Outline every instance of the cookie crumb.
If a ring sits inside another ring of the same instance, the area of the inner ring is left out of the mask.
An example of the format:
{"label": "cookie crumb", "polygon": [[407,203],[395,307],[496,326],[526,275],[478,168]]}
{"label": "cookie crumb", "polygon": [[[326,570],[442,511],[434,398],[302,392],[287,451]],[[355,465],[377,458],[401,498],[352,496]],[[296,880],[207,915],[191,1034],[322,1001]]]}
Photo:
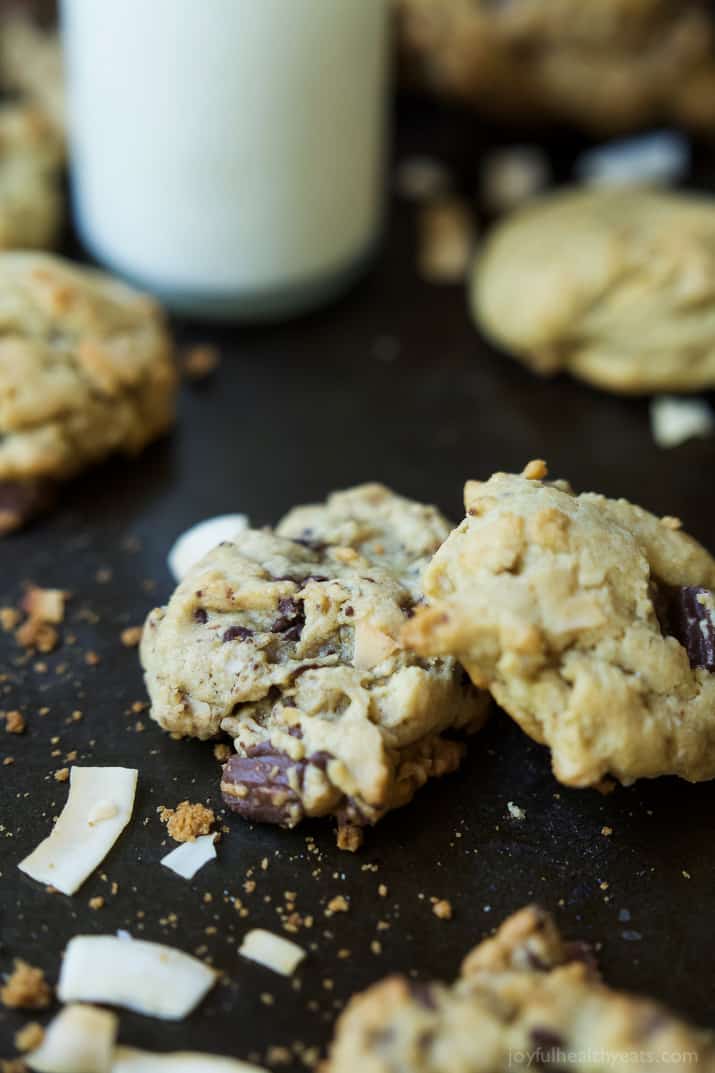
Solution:
{"label": "cookie crumb", "polygon": [[85,653],[84,660],[85,664],[89,666],[95,666],[101,662],[101,658],[95,651],[91,650]]}
{"label": "cookie crumb", "polygon": [[508,812],[512,819],[522,821],[526,819],[526,810],[522,808],[510,800],[507,804]]}
{"label": "cookie crumb", "polygon": [[133,626],[125,628],[121,633],[120,638],[122,645],[129,648],[138,646],[142,638],[143,628],[142,626]]}
{"label": "cookie crumb", "polygon": [[605,837],[610,837],[613,833],[613,829],[609,826],[604,825],[601,829],[601,835]]}
{"label": "cookie crumb", "polygon": [[440,899],[435,902],[432,907],[432,911],[435,916],[442,920],[449,920],[452,918],[453,912],[451,903],[446,899]]}
{"label": "cookie crumb", "polygon": [[182,360],[182,368],[185,377],[192,381],[199,381],[204,379],[214,372],[219,365],[221,358],[220,353],[216,347],[209,344],[201,344],[189,348],[185,353]]}
{"label": "cookie crumb", "polygon": [[342,895],[337,895],[329,901],[325,911],[327,917],[331,916],[335,913],[342,912],[348,912],[350,907],[346,898]]}
{"label": "cookie crumb", "polygon": [[14,1040],[14,1044],[17,1050],[24,1053],[38,1049],[44,1038],[44,1028],[37,1022],[29,1022],[15,1033]]}
{"label": "cookie crumb", "polygon": [[16,608],[5,606],[0,609],[0,627],[5,632],[10,632],[17,626],[21,619],[21,614]]}
{"label": "cookie crumb", "polygon": [[26,722],[19,710],[13,710],[5,713],[4,717],[5,721],[5,728],[8,733],[17,734],[22,734],[26,728]]}
{"label": "cookie crumb", "polygon": [[37,586],[29,586],[21,602],[21,608],[27,616],[26,621],[17,629],[15,636],[18,643],[23,647],[37,650],[44,653],[52,651],[59,642],[59,634],[56,626],[63,621],[68,594],[59,589],[43,589]]}
{"label": "cookie crumb", "polygon": [[52,990],[45,980],[43,970],[32,966],[21,959],[15,959],[13,972],[0,990],[0,1002],[9,1008],[43,1009],[50,1005],[52,997]]}
{"label": "cookie crumb", "polygon": [[194,841],[198,836],[209,834],[215,821],[214,811],[199,803],[193,804],[186,800],[173,809],[163,806],[158,807],[160,821],[166,825],[169,836],[178,842]]}
{"label": "cookie crumb", "polygon": [[420,275],[430,283],[457,283],[465,278],[474,243],[474,226],[471,212],[466,202],[456,197],[444,197],[422,205],[419,212],[419,242],[418,265]]}
{"label": "cookie crumb", "polygon": [[96,896],[89,899],[88,905],[91,910],[95,911],[99,910],[103,908],[105,904],[105,899],[101,896]]}
{"label": "cookie crumb", "polygon": [[214,745],[213,754],[216,760],[223,763],[231,756],[232,752],[231,747],[225,743],[219,743]]}
{"label": "cookie crumb", "polygon": [[53,778],[54,777],[55,781],[62,783],[68,781],[70,773],[69,768],[65,767],[59,769],[55,770]]}
{"label": "cookie crumb", "polygon": [[342,850],[350,852],[356,852],[361,846],[364,838],[362,829],[359,826],[351,824],[345,824],[338,827],[337,838],[337,847]]}

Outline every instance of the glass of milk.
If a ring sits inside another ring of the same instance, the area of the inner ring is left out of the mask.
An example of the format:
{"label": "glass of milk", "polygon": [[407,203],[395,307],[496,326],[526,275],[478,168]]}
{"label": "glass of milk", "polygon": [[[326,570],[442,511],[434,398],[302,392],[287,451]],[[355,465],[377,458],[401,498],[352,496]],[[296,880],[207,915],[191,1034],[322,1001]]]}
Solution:
{"label": "glass of milk", "polygon": [[88,250],[106,266],[158,295],[174,311],[203,316],[253,318],[282,316],[318,305],[343,290],[367,264],[380,236],[383,211],[383,178],[388,70],[388,0],[62,0],[61,11],[67,70],[73,201],[77,228]]}

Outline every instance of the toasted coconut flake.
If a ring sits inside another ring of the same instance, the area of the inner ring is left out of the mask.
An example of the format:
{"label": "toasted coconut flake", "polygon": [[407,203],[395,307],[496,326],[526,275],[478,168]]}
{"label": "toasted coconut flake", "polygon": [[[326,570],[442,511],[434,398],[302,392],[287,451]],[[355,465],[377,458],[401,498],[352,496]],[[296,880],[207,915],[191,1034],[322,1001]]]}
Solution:
{"label": "toasted coconut flake", "polygon": [[248,932],[244,937],[239,953],[249,959],[259,963],[276,972],[289,977],[306,956],[306,952],[303,948],[292,942],[263,929],[255,929]]}
{"label": "toasted coconut flake", "polygon": [[216,982],[217,973],[197,959],[177,949],[156,943],[107,935],[85,936],[79,935],[70,941],[65,951],[57,991],[60,1001],[100,1002],[125,1007],[145,1015],[171,1020],[177,1020],[189,1015]]}
{"label": "toasted coconut flake", "polygon": [[69,1005],[58,1014],[46,1029],[42,1044],[25,1058],[27,1065],[37,1073],[110,1073],[118,1024],[117,1016],[109,1011],[81,1005]]}
{"label": "toasted coconut flake", "polygon": [[127,1047],[119,1047],[116,1051],[111,1073],[266,1073],[262,1068],[232,1058],[195,1052],[180,1052],[157,1054]]}
{"label": "toasted coconut flake", "polygon": [[181,581],[195,563],[216,546],[224,541],[230,541],[239,533],[246,529],[250,522],[244,514],[232,514],[211,518],[197,524],[182,534],[175,542],[168,554],[168,564],[176,580]]}
{"label": "toasted coconut flake", "polygon": [[190,879],[209,861],[216,858],[216,852],[213,833],[197,837],[193,842],[183,842],[161,859],[161,864],[168,868],[183,878]]}
{"label": "toasted coconut flake", "polygon": [[[27,857],[17,867],[36,881],[51,885],[64,894],[73,894],[106,856],[131,818],[138,774],[135,769],[116,767],[75,767],[70,771],[70,789],[67,801],[50,835]],[[101,820],[97,819],[97,808],[102,816]]]}

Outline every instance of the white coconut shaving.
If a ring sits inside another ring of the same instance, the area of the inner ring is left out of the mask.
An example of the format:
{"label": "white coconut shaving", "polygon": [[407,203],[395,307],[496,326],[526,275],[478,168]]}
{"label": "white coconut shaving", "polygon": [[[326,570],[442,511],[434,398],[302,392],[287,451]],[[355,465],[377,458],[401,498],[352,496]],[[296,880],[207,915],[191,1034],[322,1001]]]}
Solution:
{"label": "white coconut shaving", "polygon": [[184,879],[192,879],[195,875],[204,865],[217,857],[213,833],[197,837],[194,841],[184,843],[179,845],[161,859],[161,864],[168,868]]}
{"label": "white coconut shaving", "polygon": [[47,1027],[41,1045],[24,1058],[27,1065],[36,1073],[111,1073],[118,1023],[117,1015],[108,1011],[78,1004],[65,1006]]}
{"label": "white coconut shaving", "polygon": [[690,439],[712,435],[715,430],[715,420],[711,408],[704,399],[663,396],[652,399],[650,407],[651,430],[656,444],[662,448],[672,448]]}
{"label": "white coconut shaving", "polygon": [[19,869],[36,881],[50,885],[65,894],[73,894],[104,859],[128,823],[133,809],[138,774],[136,770],[119,767],[74,767],[70,771],[69,794],[65,805],[50,835],[27,857],[18,864]]}
{"label": "white coconut shaving", "polygon": [[284,976],[290,976],[306,956],[306,952],[303,948],[292,942],[263,929],[253,929],[246,934],[239,950],[240,954]]}
{"label": "white coconut shaving", "polygon": [[124,1007],[142,1014],[170,1020],[180,1020],[195,1009],[217,980],[217,973],[199,960],[177,949],[160,944],[108,935],[92,936],[79,935],[70,940],[64,955],[57,990],[58,998],[64,1002],[97,1002]]}
{"label": "white coconut shaving", "polygon": [[632,138],[614,141],[586,152],[577,160],[576,173],[580,180],[591,185],[621,185],[646,184],[665,185],[679,181],[688,171],[690,160],[690,149],[688,141],[682,134],[672,131],[663,131]]}
{"label": "white coconut shaving", "polygon": [[232,1058],[196,1052],[179,1052],[158,1054],[127,1047],[119,1047],[116,1051],[111,1073],[266,1073],[262,1068]]}
{"label": "white coconut shaving", "polygon": [[249,526],[249,519],[244,514],[229,514],[208,519],[195,525],[178,537],[170,550],[167,558],[169,567],[176,580],[181,581],[195,563],[220,543],[232,540]]}

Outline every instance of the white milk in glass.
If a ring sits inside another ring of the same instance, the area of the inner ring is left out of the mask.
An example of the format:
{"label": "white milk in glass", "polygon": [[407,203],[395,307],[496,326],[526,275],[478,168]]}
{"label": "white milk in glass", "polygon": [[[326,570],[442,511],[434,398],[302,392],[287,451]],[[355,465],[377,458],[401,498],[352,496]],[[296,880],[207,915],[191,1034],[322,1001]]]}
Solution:
{"label": "white milk in glass", "polygon": [[343,288],[367,262],[380,234],[383,205],[383,165],[388,57],[388,0],[62,0],[62,20],[68,75],[72,186],[76,223],[86,246],[99,261],[156,293],[175,310],[220,316],[277,316],[319,303]]}

